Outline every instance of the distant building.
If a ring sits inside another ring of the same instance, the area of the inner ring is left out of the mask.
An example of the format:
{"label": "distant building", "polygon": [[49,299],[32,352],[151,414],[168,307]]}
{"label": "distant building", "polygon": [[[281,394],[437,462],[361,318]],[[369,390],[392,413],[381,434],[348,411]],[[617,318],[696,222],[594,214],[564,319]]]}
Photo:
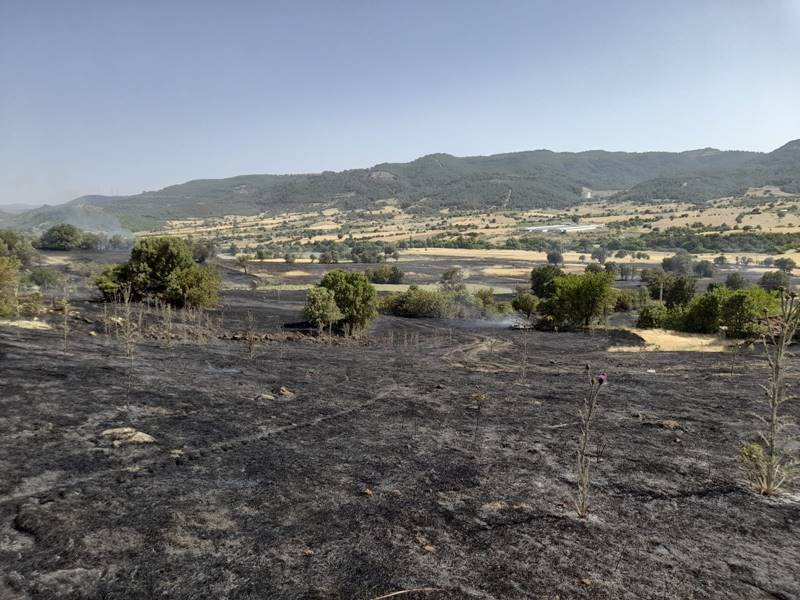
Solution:
{"label": "distant building", "polygon": [[568,224],[557,224],[526,227],[526,231],[530,232],[547,233],[568,233],[595,230],[605,228],[605,224],[582,224],[570,223]]}

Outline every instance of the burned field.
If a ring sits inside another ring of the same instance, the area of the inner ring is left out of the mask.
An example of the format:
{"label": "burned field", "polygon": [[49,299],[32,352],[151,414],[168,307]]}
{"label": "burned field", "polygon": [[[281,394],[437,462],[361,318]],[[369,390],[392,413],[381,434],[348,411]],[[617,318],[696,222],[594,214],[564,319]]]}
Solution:
{"label": "burned field", "polygon": [[[800,502],[795,494],[766,500],[740,485],[735,449],[758,425],[751,413],[766,370],[758,351],[744,351],[732,368],[731,355],[718,353],[608,352],[610,346],[632,344],[612,333],[543,333],[469,324],[380,317],[366,340],[324,340],[279,329],[298,315],[303,295],[233,292],[225,296],[224,334],[203,341],[143,339],[129,358],[116,338],[97,331],[98,305],[81,306],[88,318],[76,325],[64,353],[61,332],[0,328],[2,407],[0,414],[0,598],[373,598],[399,591],[428,588],[400,598],[800,598]],[[584,364],[609,373],[598,418],[590,518],[576,519],[573,508],[577,402],[584,391]],[[239,335],[250,311],[260,335],[252,351]],[[791,387],[796,389],[797,369],[792,365]]]}

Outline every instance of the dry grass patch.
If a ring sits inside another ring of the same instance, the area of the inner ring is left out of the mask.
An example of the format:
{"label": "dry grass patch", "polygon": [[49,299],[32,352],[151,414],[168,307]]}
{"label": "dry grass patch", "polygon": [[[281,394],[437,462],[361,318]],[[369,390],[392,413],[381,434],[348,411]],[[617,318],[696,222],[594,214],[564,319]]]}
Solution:
{"label": "dry grass patch", "polygon": [[22,319],[18,320],[0,319],[0,326],[8,326],[22,329],[37,330],[48,330],[52,327],[47,323],[36,319],[28,320]]}
{"label": "dry grass patch", "polygon": [[736,341],[724,340],[714,335],[693,334],[670,331],[659,329],[649,329],[628,328],[624,329],[643,339],[644,346],[613,346],[609,348],[609,352],[634,352],[651,351],[674,352],[725,352],[730,346],[734,345]]}
{"label": "dry grass patch", "polygon": [[509,267],[497,266],[488,267],[481,269],[481,273],[485,275],[491,276],[515,278],[521,277],[526,278],[530,276],[530,268]]}

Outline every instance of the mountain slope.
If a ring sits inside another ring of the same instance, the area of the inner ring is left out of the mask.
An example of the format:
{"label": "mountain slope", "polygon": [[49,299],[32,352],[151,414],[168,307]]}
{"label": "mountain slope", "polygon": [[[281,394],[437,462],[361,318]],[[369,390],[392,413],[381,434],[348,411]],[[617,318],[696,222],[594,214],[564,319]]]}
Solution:
{"label": "mountain slope", "polygon": [[568,207],[581,201],[581,189],[622,190],[614,197],[620,200],[678,199],[695,202],[742,193],[749,187],[775,184],[790,193],[800,193],[800,139],[769,153],[722,151],[711,148],[677,153],[659,152],[629,153],[598,150],[574,153],[540,150],[483,156],[457,157],[447,154],[431,154],[407,163],[383,163],[367,169],[292,175],[247,175],[217,180],[196,180],[155,191],[125,197],[85,196],[59,206],[46,206],[15,217],[12,222],[23,228],[41,227],[56,222],[69,222],[92,229],[142,229],[171,218],[205,217],[335,207],[345,210],[368,207],[378,200],[392,198],[411,211],[426,212],[446,207],[459,209]]}

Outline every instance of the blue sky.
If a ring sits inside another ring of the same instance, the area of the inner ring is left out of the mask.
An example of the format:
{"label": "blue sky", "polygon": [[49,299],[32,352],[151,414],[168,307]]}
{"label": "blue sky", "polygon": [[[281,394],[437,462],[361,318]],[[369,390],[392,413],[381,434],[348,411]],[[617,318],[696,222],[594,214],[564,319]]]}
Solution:
{"label": "blue sky", "polygon": [[432,152],[471,155],[541,148],[576,151],[597,148],[632,151],[688,149],[707,146],[768,151],[800,135],[800,0],[606,0],[385,2],[381,1],[93,1],[0,0],[0,203],[61,203],[83,194],[136,193],[192,179],[251,173],[309,172],[369,166],[382,161],[405,161]]}

